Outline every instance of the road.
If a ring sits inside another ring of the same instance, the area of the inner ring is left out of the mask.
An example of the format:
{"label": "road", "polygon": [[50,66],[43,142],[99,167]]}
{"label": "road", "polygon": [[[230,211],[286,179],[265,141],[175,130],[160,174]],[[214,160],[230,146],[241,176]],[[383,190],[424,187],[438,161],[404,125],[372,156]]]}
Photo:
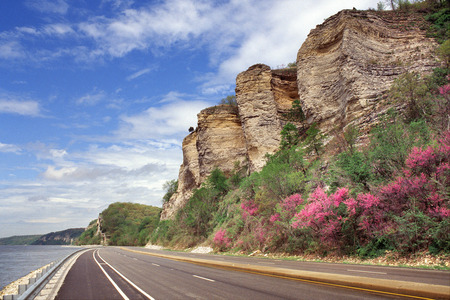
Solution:
{"label": "road", "polygon": [[[198,299],[346,299],[403,299],[402,297],[388,294],[380,294],[334,286],[280,278],[213,268],[136,253],[113,247],[89,250],[80,256],[69,272],[58,294],[56,299]],[[225,257],[213,256],[217,259],[229,259]],[[263,260],[267,263],[278,263],[273,261]],[[347,265],[350,270],[356,266]],[[371,275],[382,275],[375,273],[365,273]],[[449,274],[444,272],[440,276]]]}
{"label": "road", "polygon": [[[234,256],[217,255],[207,254],[209,255],[181,252],[170,252],[170,255],[174,255],[178,256],[221,261],[231,262],[243,264],[248,264],[272,267],[277,267],[300,270],[329,273],[376,278],[424,283],[430,284],[450,286],[450,271],[425,269],[368,265],[345,264],[339,263],[330,263],[312,262],[288,260],[272,259],[254,257]],[[138,247],[123,247],[127,249],[159,254],[167,254],[167,251],[161,250],[154,250]]]}

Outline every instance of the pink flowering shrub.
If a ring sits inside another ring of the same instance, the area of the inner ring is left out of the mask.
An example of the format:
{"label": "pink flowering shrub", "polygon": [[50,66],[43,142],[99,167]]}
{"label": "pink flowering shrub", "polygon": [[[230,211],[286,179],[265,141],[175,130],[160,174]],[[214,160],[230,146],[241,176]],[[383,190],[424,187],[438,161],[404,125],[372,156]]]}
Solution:
{"label": "pink flowering shrub", "polygon": [[228,249],[231,247],[232,243],[231,239],[228,236],[227,238],[227,233],[225,229],[219,229],[216,233],[213,239],[214,246],[220,250],[221,251]]}
{"label": "pink flowering shrub", "polygon": [[228,249],[234,245],[245,251],[258,249],[262,251],[271,250],[283,250],[291,252],[308,251],[340,251],[341,253],[367,255],[379,255],[386,249],[397,249],[406,253],[429,247],[450,250],[450,237],[445,225],[450,222],[450,202],[449,198],[450,174],[450,132],[446,131],[435,146],[413,148],[405,160],[405,167],[397,178],[389,183],[379,187],[374,192],[351,195],[348,188],[339,188],[334,193],[328,194],[319,186],[304,200],[300,194],[294,194],[277,202],[272,206],[257,203],[253,200],[242,200],[240,207],[241,211],[240,215],[242,224],[235,243],[229,238],[224,229],[215,233],[214,243],[218,249]]}
{"label": "pink flowering shrub", "polygon": [[252,200],[246,200],[241,203],[242,213],[243,220],[247,218],[247,216],[255,216],[257,213],[258,209],[258,205]]}
{"label": "pink flowering shrub", "polygon": [[318,187],[309,197],[309,201],[301,211],[294,216],[294,220],[292,224],[292,228],[309,228],[320,238],[321,242],[329,246],[337,246],[341,241],[342,234],[341,233],[342,224],[346,215],[341,212],[340,206],[346,202],[351,202],[348,192],[348,189],[342,188],[329,196],[324,192],[322,188]]}
{"label": "pink flowering shrub", "polygon": [[414,148],[411,152],[406,161],[407,168],[403,171],[404,176],[397,178],[395,182],[389,184],[380,190],[380,198],[388,205],[390,210],[400,216],[404,211],[417,208],[428,216],[442,220],[450,215],[448,188],[450,184],[450,131],[443,133],[443,138],[439,140],[437,147],[418,148]]}
{"label": "pink flowering shrub", "polygon": [[[325,247],[329,249],[336,247],[342,249],[347,246],[354,250],[382,237],[386,237],[383,243],[390,243],[398,249],[404,248],[410,250],[412,245],[417,249],[423,248],[435,243],[434,239],[445,235],[439,223],[449,221],[450,213],[449,187],[450,183],[450,132],[445,132],[436,147],[413,148],[406,160],[406,167],[403,171],[403,175],[387,185],[380,187],[376,194],[366,193],[359,194],[354,198],[349,196],[349,189],[341,188],[331,195],[327,195],[324,190],[319,187],[310,195],[304,208],[294,215],[292,222],[292,228],[309,230],[318,241]],[[274,214],[270,220],[276,222],[282,220],[281,214]],[[445,242],[443,247],[449,247]]]}
{"label": "pink flowering shrub", "polygon": [[303,200],[300,194],[294,194],[284,199],[284,200],[277,204],[275,211],[277,211],[270,217],[270,221],[271,223],[280,222],[289,222],[294,216],[297,212],[298,207],[299,207],[303,204]]}

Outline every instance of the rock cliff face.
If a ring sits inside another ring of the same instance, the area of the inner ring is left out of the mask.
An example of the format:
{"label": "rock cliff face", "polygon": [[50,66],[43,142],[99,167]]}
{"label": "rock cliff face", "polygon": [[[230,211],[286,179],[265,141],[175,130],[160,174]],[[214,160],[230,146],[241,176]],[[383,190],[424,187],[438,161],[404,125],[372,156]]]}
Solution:
{"label": "rock cliff face", "polygon": [[221,105],[202,110],[198,115],[198,129],[197,127],[198,136],[196,144],[198,153],[198,158],[200,178],[200,182],[203,182],[206,178],[215,168],[219,168],[227,175],[232,171],[235,162],[243,162],[246,158],[246,146],[237,108],[229,105]]}
{"label": "rock cliff face", "polygon": [[293,100],[298,98],[295,69],[278,71],[273,71],[266,65],[259,64],[251,67],[246,71],[238,75],[236,93],[238,106],[222,105],[212,107],[202,110],[198,115],[198,127],[184,139],[182,146],[183,152],[183,163],[180,168],[178,180],[178,189],[168,202],[164,203],[161,215],[161,220],[173,218],[176,212],[186,204],[192,194],[194,188],[198,188],[200,185],[215,168],[219,168],[227,175],[233,170],[236,162],[248,167],[249,172],[259,171],[265,165],[265,154],[275,152],[278,148],[280,141],[279,135],[283,125],[282,115],[291,108]]}
{"label": "rock cliff face", "polygon": [[275,76],[269,67],[265,65],[259,64],[251,67],[246,71],[239,74],[236,80],[236,98],[245,138],[250,172],[259,171],[264,166],[265,162],[264,158],[266,153],[273,153],[278,147],[280,143],[280,132],[282,128],[282,124],[279,111],[281,112],[292,106],[292,100],[290,94],[299,95],[295,92],[291,93],[284,93],[286,87],[292,88],[292,81],[284,80],[279,76]]}
{"label": "rock cliff face", "polygon": [[198,187],[215,168],[221,169],[225,174],[229,174],[232,170],[236,161],[241,163],[246,160],[246,147],[240,119],[239,118],[237,107],[226,105],[220,105],[202,110],[198,115],[198,125],[197,129],[186,137],[183,142],[183,163],[180,168],[177,192],[173,195],[169,201],[164,204],[161,219],[165,219],[172,218],[177,210],[185,205],[192,193],[193,189]]}
{"label": "rock cliff face", "polygon": [[395,11],[380,12],[370,11],[353,11],[345,10],[331,17],[311,31],[298,53],[297,60],[297,79],[301,104],[309,123],[317,122],[322,130],[327,132],[336,126],[344,126],[350,122],[361,126],[371,122],[385,106],[382,102],[383,96],[397,76],[408,71],[425,73],[438,65],[433,56],[436,45],[434,40],[426,37],[426,31],[419,28],[427,28],[426,22],[421,15]]}
{"label": "rock cliff face", "polygon": [[401,74],[407,72],[427,73],[433,68],[439,65],[434,56],[434,51],[437,45],[433,39],[427,38],[425,30],[428,26],[422,15],[393,11],[384,12],[345,10],[331,17],[311,31],[306,40],[298,52],[296,69],[271,70],[267,65],[258,64],[239,74],[236,80],[236,91],[237,109],[229,106],[218,106],[206,109],[198,114],[198,128],[184,139],[183,144],[183,163],[180,169],[178,190],[163,207],[161,219],[168,219],[173,217],[178,209],[184,206],[192,194],[192,190],[200,185],[216,166],[226,173],[232,170],[235,161],[246,161],[249,172],[259,171],[265,165],[265,154],[277,151],[280,141],[280,131],[286,122],[283,116],[291,107],[294,100],[299,98],[307,119],[307,123],[317,122],[322,132],[329,133],[336,128],[341,129],[351,122],[364,132],[368,131],[389,106],[384,99],[387,91],[395,79]]}
{"label": "rock cliff face", "polygon": [[184,206],[192,194],[193,189],[198,187],[200,183],[199,176],[199,167],[198,152],[196,146],[198,133],[194,131],[184,138],[182,145],[183,157],[183,162],[179,170],[178,183],[178,189],[169,200],[163,204],[163,209],[161,213],[161,219],[163,220],[172,218],[178,209]]}

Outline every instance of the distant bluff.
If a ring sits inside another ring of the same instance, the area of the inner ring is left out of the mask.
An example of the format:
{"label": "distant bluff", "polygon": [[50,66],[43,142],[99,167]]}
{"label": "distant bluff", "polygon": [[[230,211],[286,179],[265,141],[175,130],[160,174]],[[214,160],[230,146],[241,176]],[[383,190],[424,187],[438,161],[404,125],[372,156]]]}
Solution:
{"label": "distant bluff", "polygon": [[428,73],[439,64],[435,57],[436,41],[426,36],[427,23],[421,14],[398,11],[369,11],[343,10],[312,30],[298,52],[296,68],[276,70],[262,64],[256,64],[236,77],[236,93],[237,107],[221,105],[202,110],[198,115],[198,127],[183,140],[183,162],[180,168],[177,192],[164,204],[161,219],[173,218],[176,212],[186,204],[194,189],[199,187],[213,169],[217,167],[229,174],[238,163],[247,167],[249,173],[261,170],[265,163],[265,153],[274,153],[279,147],[281,130],[287,122],[284,115],[291,107],[294,100],[299,99],[306,116],[305,126],[316,122],[323,132],[329,133],[341,130],[350,123],[357,126],[362,133],[367,133],[385,111],[394,105],[384,100],[386,92],[397,77],[406,72]]}

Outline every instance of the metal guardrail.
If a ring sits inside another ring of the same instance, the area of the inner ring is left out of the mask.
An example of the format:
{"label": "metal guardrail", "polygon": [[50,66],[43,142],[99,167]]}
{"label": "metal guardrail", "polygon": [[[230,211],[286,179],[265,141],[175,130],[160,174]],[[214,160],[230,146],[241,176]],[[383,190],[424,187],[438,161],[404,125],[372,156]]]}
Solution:
{"label": "metal guardrail", "polygon": [[77,253],[86,249],[80,249],[76,251],[59,260],[59,262],[53,262],[49,265],[45,267],[42,271],[36,274],[36,277],[30,278],[28,284],[20,284],[18,288],[18,294],[8,295],[3,295],[3,300],[27,300],[34,299],[51,279],[65,262],[71,257]]}

